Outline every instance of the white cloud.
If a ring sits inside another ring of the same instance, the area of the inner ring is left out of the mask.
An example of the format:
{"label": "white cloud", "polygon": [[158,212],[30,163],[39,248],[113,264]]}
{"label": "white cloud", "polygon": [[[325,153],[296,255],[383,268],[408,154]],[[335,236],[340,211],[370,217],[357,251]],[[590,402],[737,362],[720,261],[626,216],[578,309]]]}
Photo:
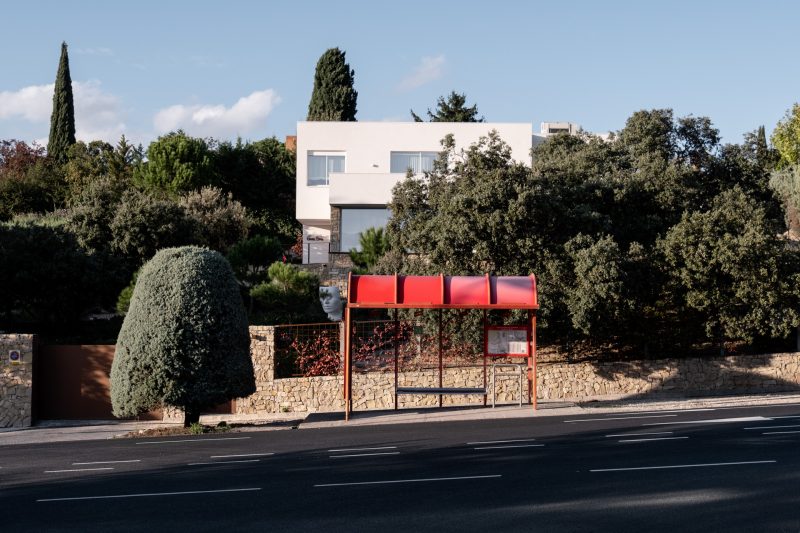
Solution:
{"label": "white cloud", "polygon": [[274,90],[269,89],[262,91],[257,91],[247,96],[240,98],[231,108],[220,105],[174,105],[163,109],[157,112],[154,118],[154,127],[158,133],[164,133],[181,129],[192,135],[218,137],[226,137],[245,134],[263,126],[266,119],[276,105],[280,103],[281,99]]}
{"label": "white cloud", "polygon": [[88,48],[77,48],[73,51],[77,54],[82,55],[110,57],[114,56],[114,52],[110,48],[104,47],[90,47]]}
{"label": "white cloud", "polygon": [[89,141],[99,139],[114,143],[119,140],[120,136],[125,132],[126,126],[123,120],[123,112],[118,98],[114,95],[103,91],[99,81],[92,80],[87,82],[73,82],[74,100],[75,106],[76,138],[80,140]]}
{"label": "white cloud", "polygon": [[445,55],[440,55],[433,57],[422,57],[420,63],[412,73],[404,78],[398,85],[398,90],[405,91],[413,90],[439,78],[442,76],[442,71],[445,61]]}
{"label": "white cloud", "polygon": [[[115,142],[126,129],[119,100],[115,95],[103,91],[100,83],[97,79],[84,82],[73,81],[73,99],[75,107],[76,138],[83,141],[102,140]],[[17,91],[0,91],[0,120],[22,119],[35,124],[48,124],[52,110],[52,103],[54,84],[25,87]]]}
{"label": "white cloud", "polygon": [[14,118],[21,118],[30,122],[41,122],[49,120],[52,109],[52,101],[54,84],[25,87],[17,91],[0,91],[0,120]]}

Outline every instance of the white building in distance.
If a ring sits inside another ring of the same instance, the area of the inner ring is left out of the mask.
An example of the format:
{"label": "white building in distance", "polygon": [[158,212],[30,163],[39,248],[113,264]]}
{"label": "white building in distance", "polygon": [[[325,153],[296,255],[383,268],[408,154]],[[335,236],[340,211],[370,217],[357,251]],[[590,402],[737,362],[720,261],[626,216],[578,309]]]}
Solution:
{"label": "white building in distance", "polygon": [[430,169],[442,148],[441,140],[452,133],[457,151],[468,147],[493,130],[510,146],[512,159],[527,165],[531,165],[531,148],[549,136],[559,133],[577,134],[581,128],[575,124],[567,122],[542,123],[540,133],[534,135],[531,123],[456,123],[434,122],[298,122],[297,127],[296,147],[297,161],[296,190],[296,218],[303,226],[303,263],[328,263],[330,253],[346,252],[359,248],[359,234],[371,227],[384,227],[389,217],[387,205],[391,200],[391,191],[395,184],[405,178],[408,169],[420,174]]}

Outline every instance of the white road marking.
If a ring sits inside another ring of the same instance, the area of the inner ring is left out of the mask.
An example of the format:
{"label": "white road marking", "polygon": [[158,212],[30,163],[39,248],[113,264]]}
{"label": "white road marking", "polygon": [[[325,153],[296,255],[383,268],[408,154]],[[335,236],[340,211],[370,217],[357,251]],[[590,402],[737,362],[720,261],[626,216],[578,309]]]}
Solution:
{"label": "white road marking", "polygon": [[800,431],[778,431],[774,432],[765,432],[761,434],[763,435],[782,434],[795,434],[800,433]]}
{"label": "white road marking", "polygon": [[768,426],[750,427],[742,428],[745,430],[759,430],[768,429],[789,428],[800,427],[800,425],[787,425],[783,426]]}
{"label": "white road marking", "polygon": [[213,455],[209,458],[226,458],[245,457],[249,457],[268,456],[275,455],[271,452],[269,453],[261,453],[243,454],[221,455]]}
{"label": "white road marking", "polygon": [[241,488],[239,489],[224,489],[216,490],[194,491],[171,492],[159,493],[150,493],[130,494],[97,496],[77,497],[53,498],[35,500],[39,502],[72,501],[81,500],[111,499],[124,498],[144,497],[165,496],[201,494],[218,493],[235,492],[256,491],[260,491],[262,488]]}
{"label": "white road marking", "polygon": [[372,453],[356,454],[336,455],[328,456],[331,458],[347,458],[356,457],[375,456],[392,455],[396,455],[400,454],[399,450],[394,452],[382,452]]}
{"label": "white road marking", "polygon": [[700,412],[715,411],[715,408],[699,408],[697,409],[676,409],[672,410],[650,411],[634,411],[623,413],[610,413],[609,416],[614,414],[618,415],[623,414],[650,414],[673,413],[683,413]]}
{"label": "white road marking", "polygon": [[326,450],[329,452],[341,452],[362,451],[381,450],[392,449],[396,449],[398,446],[385,446],[383,447],[376,447],[356,448],[336,449],[332,449]]}
{"label": "white road marking", "polygon": [[116,461],[106,461],[84,462],[73,462],[72,465],[84,465],[105,464],[128,463],[141,462],[141,460],[120,460]]}
{"label": "white road marking", "polygon": [[800,418],[800,415],[793,415],[791,416],[774,416],[768,418],[770,419],[787,419]]}
{"label": "white road marking", "polygon": [[101,467],[97,468],[72,469],[54,470],[44,471],[44,473],[58,473],[77,472],[96,471],[113,470],[113,467]]}
{"label": "white road marking", "polygon": [[729,462],[721,463],[709,463],[699,464],[677,465],[656,466],[648,467],[617,468],[603,469],[593,469],[589,472],[603,472],[626,471],[648,470],[671,469],[691,468],[702,467],[725,466],[741,465],[762,464],[776,463],[776,460],[766,460],[764,461]]}
{"label": "white road marking", "polygon": [[482,450],[497,449],[520,448],[537,447],[541,447],[546,446],[543,444],[530,444],[526,445],[515,445],[499,446],[477,447],[473,450]]}
{"label": "white road marking", "polygon": [[650,442],[653,441],[676,440],[681,439],[688,439],[688,436],[680,436],[678,437],[661,437],[657,438],[635,439],[620,440],[617,442],[624,443]]}
{"label": "white road marking", "polygon": [[224,461],[208,462],[204,462],[188,463],[188,466],[205,465],[231,464],[236,463],[248,463],[259,462],[259,459],[251,459],[249,460],[240,460]]}
{"label": "white road marking", "polygon": [[659,435],[672,434],[672,431],[667,431],[665,432],[656,432],[640,433],[618,434],[613,434],[605,435],[606,438],[619,437],[634,437],[652,435]]}
{"label": "white road marking", "polygon": [[670,425],[685,424],[708,424],[731,423],[745,422],[764,421],[769,421],[773,419],[759,416],[755,416],[753,417],[740,417],[734,418],[712,419],[692,421],[663,422],[661,423],[651,423],[643,424],[643,426]]}
{"label": "white road marking", "polygon": [[531,442],[537,440],[532,438],[530,439],[504,440],[494,441],[485,441],[467,442],[466,445],[473,445],[494,444],[503,444],[507,443],[526,442]]}
{"label": "white road marking", "polygon": [[239,440],[250,439],[251,437],[248,436],[244,437],[237,437],[215,438],[192,439],[170,440],[152,441],[138,442],[134,443],[138,445],[145,444],[152,444],[175,443],[192,443],[199,442],[218,441]]}
{"label": "white road marking", "polygon": [[460,477],[438,478],[407,479],[401,480],[372,481],[368,482],[337,483],[327,484],[315,484],[314,487],[334,487],[349,486],[366,485],[389,484],[428,482],[444,481],[465,480],[484,479],[501,478],[503,475],[483,475],[479,476],[464,476]]}
{"label": "white road marking", "polygon": [[583,419],[565,420],[564,423],[585,422],[601,421],[612,420],[624,420],[631,419],[652,418],[675,417],[679,415],[673,414],[667,414],[665,415],[654,415],[638,416],[616,417],[601,418]]}

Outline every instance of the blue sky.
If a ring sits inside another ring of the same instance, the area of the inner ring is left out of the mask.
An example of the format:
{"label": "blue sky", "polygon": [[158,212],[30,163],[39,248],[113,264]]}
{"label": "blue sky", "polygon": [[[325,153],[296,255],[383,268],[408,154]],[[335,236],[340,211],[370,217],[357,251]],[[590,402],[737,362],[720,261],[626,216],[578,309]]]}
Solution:
{"label": "blue sky", "polygon": [[422,1],[386,2],[374,1],[148,1],[126,2],[85,0],[77,2],[27,0],[4,5],[0,50],[0,139],[46,140],[61,40],[68,42],[77,109],[78,138],[116,141],[122,133],[145,145],[160,134],[178,127],[201,137],[258,139],[295,133],[295,122],[305,119],[317,58],[329,47],[340,46],[356,74],[359,120],[409,120],[409,108],[420,114],[451,90],[463,91],[489,122],[533,122],[535,132],[540,121],[570,120],[590,131],[620,130],[629,114],[643,108],[672,107],[678,115],[709,115],[727,142],[740,142],[742,134],[764,124],[769,132],[800,95],[800,40],[796,38],[800,1],[606,1],[602,2]]}

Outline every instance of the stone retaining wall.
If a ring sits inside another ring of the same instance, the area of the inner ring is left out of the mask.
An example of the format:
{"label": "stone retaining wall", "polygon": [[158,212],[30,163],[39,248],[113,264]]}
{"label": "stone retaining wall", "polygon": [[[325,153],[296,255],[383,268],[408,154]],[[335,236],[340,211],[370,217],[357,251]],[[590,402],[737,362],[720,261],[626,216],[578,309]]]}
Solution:
{"label": "stone retaining wall", "polygon": [[[617,362],[541,364],[538,368],[538,398],[574,401],[624,397],[630,398],[643,397],[800,391],[800,353],[761,355]],[[274,379],[274,328],[267,326],[251,327],[251,350],[256,374],[257,392],[249,397],[236,400],[236,414],[265,414],[279,412],[307,411],[318,412],[344,410],[342,376]],[[377,372],[355,373],[353,377],[353,410],[393,409],[394,371]],[[483,387],[483,366],[446,369],[442,380],[445,387]],[[438,387],[438,370],[399,373],[399,386]],[[517,403],[519,399],[519,385],[517,379],[505,378],[497,381],[497,403]],[[399,408],[407,408],[438,405],[438,395],[401,395],[398,399]],[[475,405],[484,403],[481,395],[444,395],[443,405]],[[522,390],[523,402],[529,402],[527,390]]]}
{"label": "stone retaining wall", "polygon": [[[34,335],[26,334],[0,334],[0,427],[31,427],[32,411],[33,353],[35,339]],[[21,364],[13,364],[9,359],[10,350],[20,350],[21,356]]]}

